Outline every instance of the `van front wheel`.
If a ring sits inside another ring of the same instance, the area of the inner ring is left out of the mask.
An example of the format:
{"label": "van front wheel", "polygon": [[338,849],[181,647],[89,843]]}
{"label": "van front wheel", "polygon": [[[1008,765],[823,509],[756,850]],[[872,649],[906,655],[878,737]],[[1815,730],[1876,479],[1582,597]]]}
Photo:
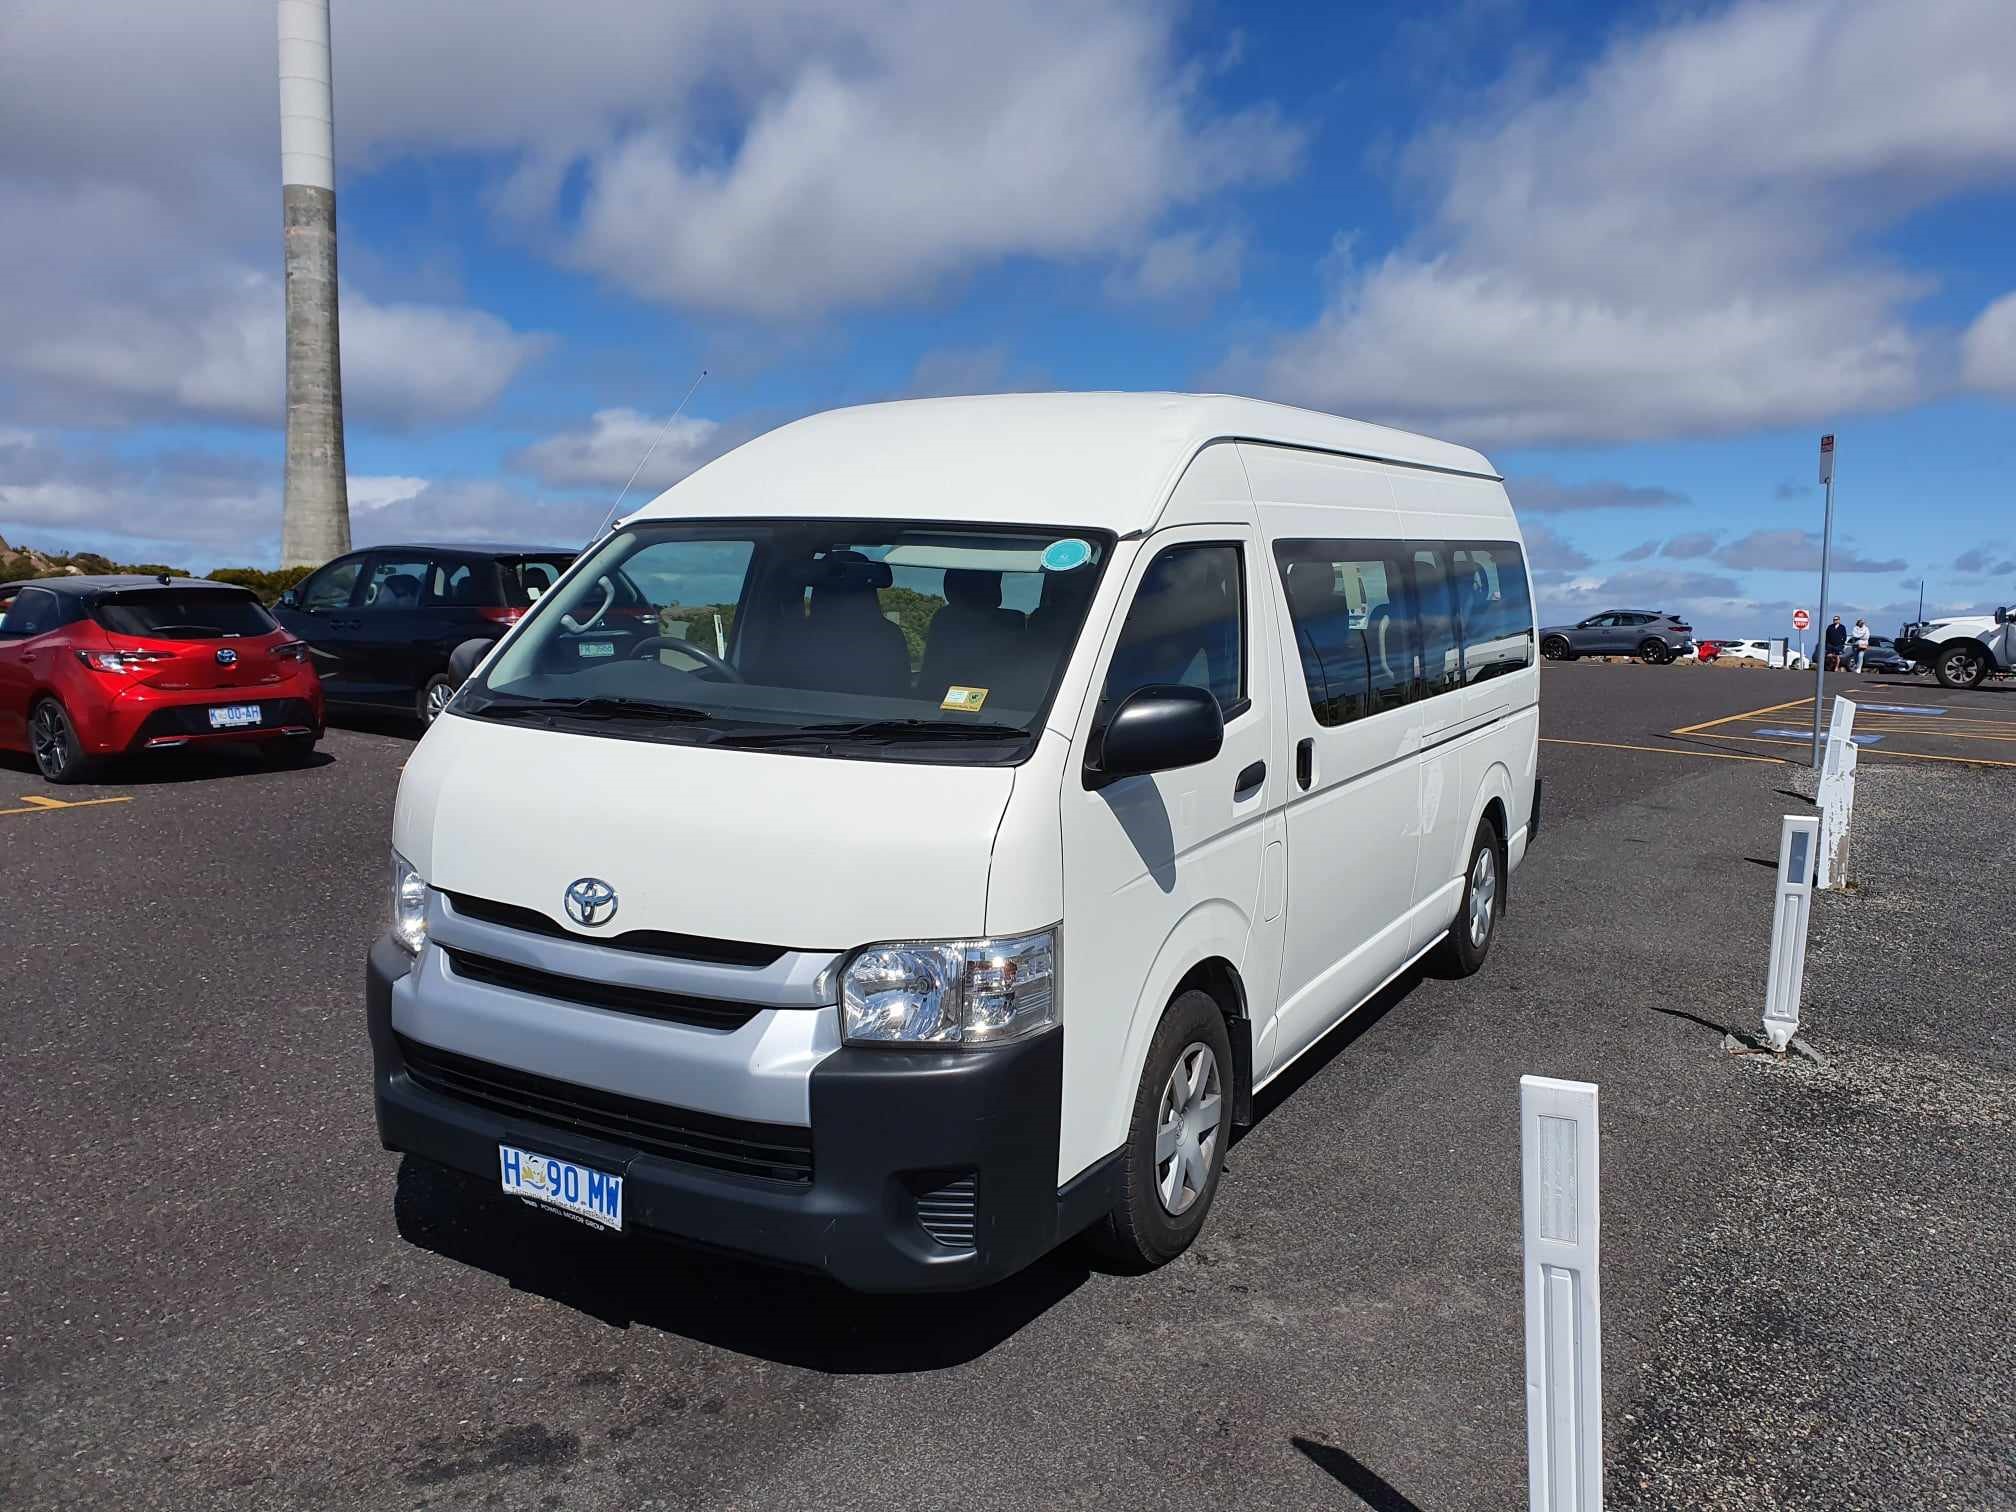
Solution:
{"label": "van front wheel", "polygon": [[1216,1192],[1231,1128],[1234,1064],[1224,1018],[1217,1001],[1201,990],[1181,993],[1165,1011],[1146,1058],[1123,1155],[1118,1202],[1088,1236],[1105,1258],[1124,1269],[1142,1271],[1166,1264],[1187,1249],[1202,1228]]}

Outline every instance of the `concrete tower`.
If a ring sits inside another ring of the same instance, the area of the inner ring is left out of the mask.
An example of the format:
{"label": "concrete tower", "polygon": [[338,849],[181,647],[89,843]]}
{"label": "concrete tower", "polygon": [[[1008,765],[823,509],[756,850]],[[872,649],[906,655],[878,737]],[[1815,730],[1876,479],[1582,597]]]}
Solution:
{"label": "concrete tower", "polygon": [[342,412],[333,159],[333,108],[329,0],[278,0],[278,43],[284,224],[287,416],[282,537],[282,565],[319,564],[350,549]]}

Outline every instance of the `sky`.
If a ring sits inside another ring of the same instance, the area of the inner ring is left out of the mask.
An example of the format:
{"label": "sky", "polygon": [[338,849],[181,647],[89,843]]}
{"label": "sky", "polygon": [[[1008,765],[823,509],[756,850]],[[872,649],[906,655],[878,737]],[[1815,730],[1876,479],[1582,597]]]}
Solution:
{"label": "sky", "polygon": [[[1543,621],[1629,606],[1686,613],[1701,634],[1787,634],[1793,606],[1818,607],[1818,435],[1839,435],[1832,609],[1887,630],[1917,609],[1973,613],[2016,599],[2016,13],[2010,0],[1741,0],[1734,4],[1465,0],[1320,6],[1128,0],[569,0],[333,0],[343,363],[353,531],[358,542],[479,536],[565,544],[589,534],[659,434],[633,503],[750,436],[812,410],[908,395],[1061,388],[1228,390],[1298,403],[1479,446],[1506,477],[1526,531]],[[0,0],[0,538],[202,569],[277,562],[285,395],[275,22],[272,0]]]}

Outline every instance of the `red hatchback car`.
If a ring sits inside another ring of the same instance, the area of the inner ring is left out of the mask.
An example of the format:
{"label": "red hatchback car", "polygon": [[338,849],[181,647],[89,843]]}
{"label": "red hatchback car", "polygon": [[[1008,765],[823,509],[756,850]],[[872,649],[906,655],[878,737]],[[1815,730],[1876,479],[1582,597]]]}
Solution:
{"label": "red hatchback car", "polygon": [[165,576],[58,577],[0,584],[0,750],[27,751],[48,781],[64,783],[86,779],[102,758],[131,752],[217,742],[256,743],[272,759],[298,762],[311,752],[324,731],[324,695],[301,642],[282,629],[251,592],[231,585]]}

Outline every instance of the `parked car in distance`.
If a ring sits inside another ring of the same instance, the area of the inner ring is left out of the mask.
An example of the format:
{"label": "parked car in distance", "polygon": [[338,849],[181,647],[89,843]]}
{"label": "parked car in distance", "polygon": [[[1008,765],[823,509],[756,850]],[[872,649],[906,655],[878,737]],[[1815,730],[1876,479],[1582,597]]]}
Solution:
{"label": "parked car in distance", "polygon": [[[306,644],[330,704],[409,714],[430,725],[453,695],[459,680],[449,672],[450,656],[467,640],[497,641],[560,576],[576,556],[573,548],[454,544],[409,544],[371,547],[335,558],[281,597],[274,611],[281,624]],[[642,603],[611,606],[612,617],[637,619],[640,630],[656,613]]]}
{"label": "parked car in distance", "polygon": [[0,584],[0,749],[28,752],[44,778],[57,784],[86,780],[103,759],[129,752],[214,743],[254,743],[273,759],[297,762],[311,753],[324,728],[324,698],[302,644],[278,624],[253,593],[239,586],[160,575],[56,577]]}
{"label": "parked car in distance", "polygon": [[1862,669],[1866,673],[1871,672],[1898,675],[1909,675],[1919,670],[1918,664],[1898,652],[1895,642],[1889,637],[1871,635],[1870,645],[1864,655]]}
{"label": "parked car in distance", "polygon": [[1551,660],[1571,660],[1584,655],[1632,655],[1649,664],[1664,664],[1693,653],[1692,627],[1673,615],[1652,611],[1606,611],[1573,625],[1545,627],[1540,631],[1540,653]]}
{"label": "parked car in distance", "polygon": [[1904,625],[1895,643],[1898,654],[1930,667],[1942,687],[1965,689],[1977,686],[1990,675],[2016,672],[2016,606],[1997,607],[1991,615],[1960,616]]}

